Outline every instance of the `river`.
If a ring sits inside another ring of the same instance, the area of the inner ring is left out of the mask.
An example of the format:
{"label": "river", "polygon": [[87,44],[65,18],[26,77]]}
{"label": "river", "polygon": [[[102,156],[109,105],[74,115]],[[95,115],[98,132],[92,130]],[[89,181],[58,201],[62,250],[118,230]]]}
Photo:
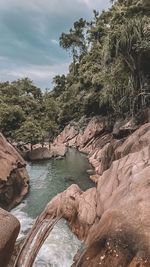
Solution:
{"label": "river", "polygon": [[[30,191],[25,200],[18,206],[11,211],[19,220],[21,224],[21,229],[19,237],[25,236],[31,227],[35,218],[39,215],[46,205],[56,194],[65,190],[69,186],[74,183],[78,184],[81,189],[85,190],[94,184],[90,181],[89,176],[86,171],[90,168],[88,161],[85,155],[80,153],[74,149],[69,149],[69,150],[65,158],[60,160],[54,159],[45,161],[41,161],[34,163],[28,163],[27,167],[30,178]],[[73,257],[76,253],[78,249],[81,245],[81,243],[72,233],[69,229],[66,221],[62,219],[56,225],[40,250],[33,266],[36,267],[70,267],[73,261]]]}

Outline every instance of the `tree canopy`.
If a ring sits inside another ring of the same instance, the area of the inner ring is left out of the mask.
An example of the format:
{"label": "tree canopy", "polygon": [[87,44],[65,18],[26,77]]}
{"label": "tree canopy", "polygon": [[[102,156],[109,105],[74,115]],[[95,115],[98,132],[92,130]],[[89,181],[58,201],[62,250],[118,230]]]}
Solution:
{"label": "tree canopy", "polygon": [[137,112],[144,109],[150,105],[150,4],[149,0],[114,0],[110,10],[99,12],[94,9],[92,21],[87,21],[82,18],[75,22],[68,33],[62,33],[60,37],[60,46],[67,51],[71,51],[72,59],[67,75],[56,75],[53,79],[53,90],[43,92],[38,88],[27,78],[12,82],[8,82],[0,83],[0,127],[2,132],[8,137],[26,142],[43,142],[43,140],[50,140],[71,120],[78,120],[82,116],[92,116],[97,114],[119,116],[136,116]]}

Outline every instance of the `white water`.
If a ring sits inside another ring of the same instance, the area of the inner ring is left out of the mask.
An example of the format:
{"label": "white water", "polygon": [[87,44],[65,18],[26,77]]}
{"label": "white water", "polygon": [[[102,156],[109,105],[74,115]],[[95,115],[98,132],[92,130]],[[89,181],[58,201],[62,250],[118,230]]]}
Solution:
{"label": "white water", "polygon": [[[34,267],[70,267],[73,262],[73,258],[81,244],[81,243],[72,233],[69,229],[65,220],[61,219],[55,226],[49,236],[40,250],[33,266]],[[12,214],[16,216],[19,220],[21,224],[21,230],[18,239],[24,237],[31,227],[33,223],[34,220],[27,215],[27,213],[23,212],[22,209],[25,204],[21,204],[16,208],[12,211]]]}
{"label": "white water", "polygon": [[[73,183],[77,183],[80,187],[80,188],[84,190],[93,186],[92,182],[88,180],[88,176],[86,170],[90,168],[89,164],[85,156],[81,154],[75,150],[70,150],[65,159],[61,160],[62,161],[56,160],[44,161],[36,163],[28,164],[28,170],[30,177],[30,192],[25,200],[20,205],[15,208],[12,212],[19,220],[21,224],[21,229],[20,234],[18,238],[25,237],[29,230],[31,228],[35,218],[41,213],[48,201],[50,201],[54,195],[64,190]],[[72,233],[69,229],[66,222],[64,220],[60,220],[55,226],[39,252],[37,257],[33,266],[36,267],[69,267],[72,265],[74,256],[81,245],[81,243]]]}

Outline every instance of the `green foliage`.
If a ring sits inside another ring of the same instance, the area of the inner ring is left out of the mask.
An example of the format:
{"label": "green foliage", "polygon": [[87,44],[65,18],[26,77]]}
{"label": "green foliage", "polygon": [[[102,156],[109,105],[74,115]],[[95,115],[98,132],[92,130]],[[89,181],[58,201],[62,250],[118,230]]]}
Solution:
{"label": "green foliage", "polygon": [[90,116],[99,114],[106,115],[110,114],[114,117],[131,115],[136,116],[138,112],[150,105],[150,7],[149,0],[118,0],[113,2],[112,7],[108,10],[101,13],[94,10],[93,20],[89,22],[81,19],[75,22],[68,33],[62,33],[60,40],[60,46],[66,50],[70,50],[72,54],[72,62],[67,75],[56,75],[53,79],[54,86],[52,91],[43,93],[27,78],[9,83],[10,82],[0,83],[0,125],[1,131],[7,136],[19,140],[33,144],[37,142],[51,141],[54,136],[71,120],[78,120],[83,115]]}
{"label": "green foliage", "polygon": [[44,139],[48,141],[55,135],[58,130],[57,120],[58,114],[58,107],[53,97],[49,94],[45,94],[43,95],[40,89],[33,85],[32,81],[27,78],[21,80],[15,81],[11,83],[8,82],[4,83],[0,83],[0,130],[5,136],[15,140],[33,144],[39,142],[44,142]]}
{"label": "green foliage", "polygon": [[[59,99],[62,103],[61,118],[63,113],[65,122],[78,117],[78,113],[81,115],[102,114],[106,114],[110,112],[117,116],[135,115],[137,111],[144,108],[149,105],[150,101],[150,32],[149,1],[119,0],[113,2],[112,6],[107,12],[103,11],[100,15],[98,11],[94,11],[94,17],[91,22],[87,22],[84,26],[84,40],[88,45],[86,50],[78,62],[74,62],[74,54],[73,57],[73,68],[71,67],[68,74]],[[71,47],[73,43],[71,42],[72,32],[77,38],[77,33],[72,29],[69,34],[63,34],[60,39],[60,43],[63,48],[67,49]],[[67,37],[70,43],[65,43],[66,39],[62,37]],[[78,109],[74,109],[78,102]],[[78,47],[78,41],[74,45]],[[67,109],[69,113],[67,117],[67,111],[63,109]]]}
{"label": "green foliage", "polygon": [[0,128],[2,129],[2,133],[4,131],[6,136],[13,137],[13,135],[14,131],[18,129],[24,121],[25,119],[25,115],[21,107],[17,105],[11,105],[1,104],[0,109]]}

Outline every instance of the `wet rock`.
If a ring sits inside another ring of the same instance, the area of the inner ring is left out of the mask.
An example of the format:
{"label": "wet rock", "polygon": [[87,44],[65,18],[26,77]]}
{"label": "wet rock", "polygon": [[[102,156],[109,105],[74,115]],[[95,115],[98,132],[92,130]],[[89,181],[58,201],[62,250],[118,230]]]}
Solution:
{"label": "wet rock", "polygon": [[88,172],[87,173],[91,175],[95,174],[94,173],[94,169],[90,169],[86,171]]}
{"label": "wet rock", "polygon": [[85,238],[90,227],[94,222],[96,215],[96,189],[92,188],[86,191],[87,192],[82,192],[78,186],[74,184],[68,188],[68,189],[54,197],[47,205],[45,209],[44,213],[53,216],[60,216],[61,213],[65,219],[67,219],[73,232],[81,239]]}
{"label": "wet rock", "polygon": [[64,159],[64,156],[60,156],[56,157],[56,160],[60,160]]}

